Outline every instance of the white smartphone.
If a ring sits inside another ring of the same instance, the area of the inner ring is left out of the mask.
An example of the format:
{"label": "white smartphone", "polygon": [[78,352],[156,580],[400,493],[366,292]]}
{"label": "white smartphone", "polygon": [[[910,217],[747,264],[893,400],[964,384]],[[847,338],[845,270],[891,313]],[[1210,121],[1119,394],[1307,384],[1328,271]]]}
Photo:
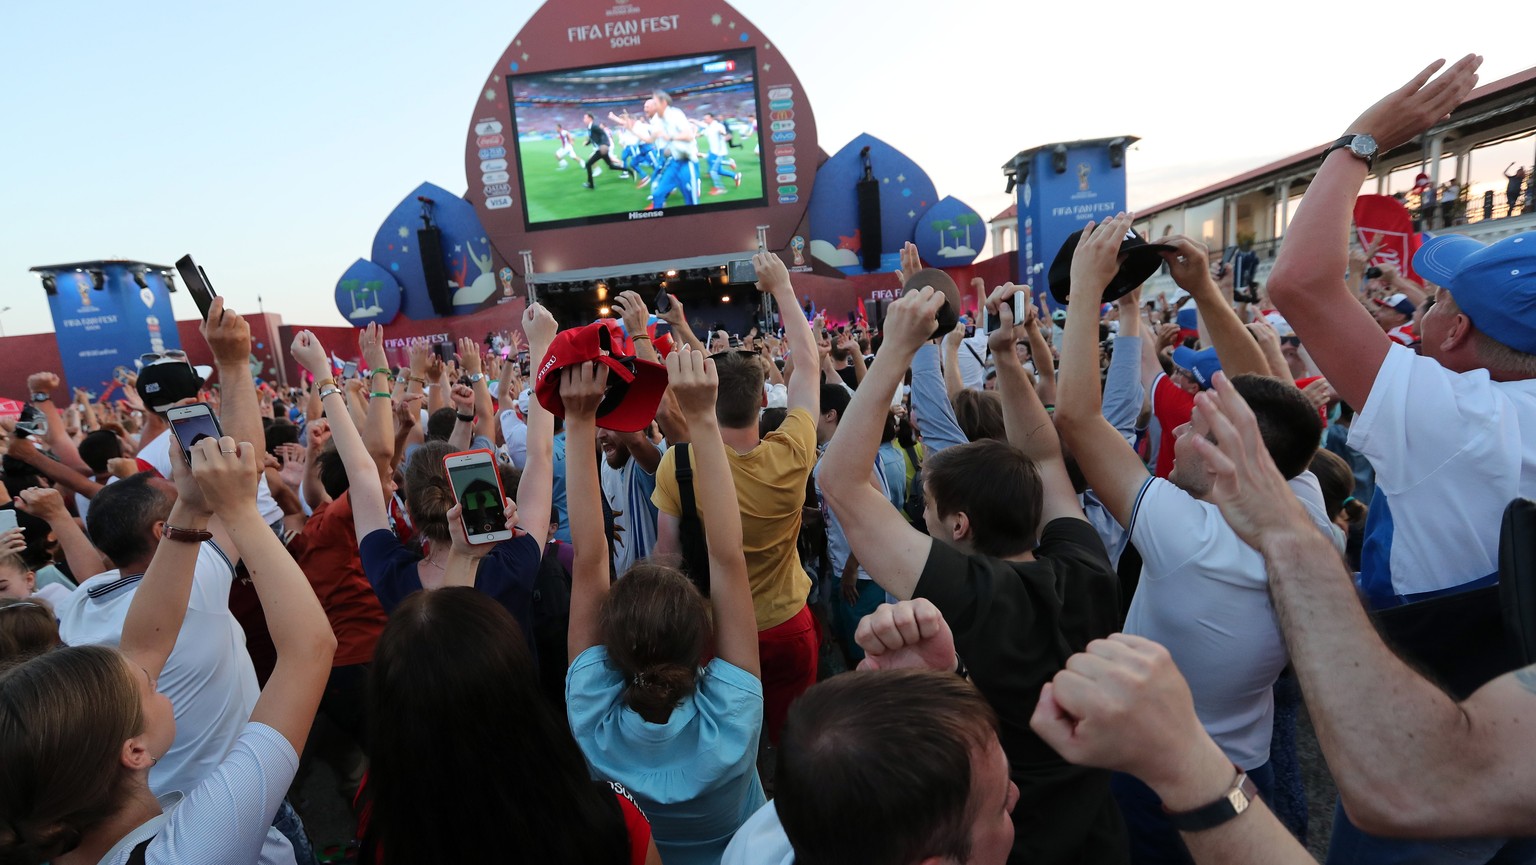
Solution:
{"label": "white smartphone", "polygon": [[505,498],[494,454],[490,450],[480,449],[450,454],[444,457],[444,466],[457,501],[461,507],[461,518],[468,541],[473,544],[487,544],[511,539],[513,533],[506,528]]}
{"label": "white smartphone", "polygon": [[9,531],[18,527],[16,512],[13,508],[0,509],[0,534]]}
{"label": "white smartphone", "polygon": [[342,375],[343,380],[348,380],[357,377],[359,363],[356,361],[346,361],[343,368]]}
{"label": "white smartphone", "polygon": [[218,439],[223,435],[216,416],[209,405],[204,402],[189,405],[173,407],[167,413],[168,421],[186,460],[190,463],[191,448],[204,439],[210,437]]}

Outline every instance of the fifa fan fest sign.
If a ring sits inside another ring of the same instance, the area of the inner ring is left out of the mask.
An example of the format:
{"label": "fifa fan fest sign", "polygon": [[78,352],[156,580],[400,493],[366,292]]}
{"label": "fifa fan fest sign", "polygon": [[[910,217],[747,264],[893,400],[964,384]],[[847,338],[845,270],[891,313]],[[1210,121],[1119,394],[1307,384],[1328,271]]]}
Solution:
{"label": "fifa fan fest sign", "polygon": [[1046,287],[1046,272],[1067,238],[1090,221],[1101,222],[1126,208],[1125,151],[1137,138],[1124,137],[1049,144],[1021,152],[1004,169],[1014,183],[1017,196],[1018,231],[1019,243],[1016,282],[1029,284],[1036,294]]}
{"label": "fifa fan fest sign", "polygon": [[98,271],[66,271],[53,273],[55,292],[48,296],[66,385],[99,395],[117,379],[136,370],[140,354],[181,348],[166,282],[157,269],[132,269],[115,263],[103,263]]}
{"label": "fifa fan fest sign", "polygon": [[520,252],[530,249],[541,273],[754,250],[762,226],[770,249],[785,249],[795,235],[801,235],[820,157],[813,112],[801,82],[768,35],[723,0],[646,0],[636,3],[607,0],[557,0],[539,8],[488,73],[477,95],[466,136],[465,162],[470,202],[496,255],[495,268],[521,265]]}

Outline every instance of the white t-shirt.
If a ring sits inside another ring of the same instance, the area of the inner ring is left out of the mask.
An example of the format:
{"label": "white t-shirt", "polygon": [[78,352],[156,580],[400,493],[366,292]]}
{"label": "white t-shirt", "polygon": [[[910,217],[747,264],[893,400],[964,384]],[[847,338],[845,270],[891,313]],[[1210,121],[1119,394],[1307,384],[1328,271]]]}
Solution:
{"label": "white t-shirt", "polygon": [[[1244,770],[1256,769],[1269,761],[1274,708],[1272,687],[1289,658],[1268,593],[1263,556],[1238,538],[1214,504],[1198,500],[1166,479],[1150,478],[1142,488],[1132,512],[1129,533],[1143,560],[1141,578],[1127,615],[1124,631],[1164,644],[1190,685],[1198,718],[1229,759]],[[1317,479],[1308,471],[1289,483],[1321,531],[1328,525]]]}
{"label": "white t-shirt", "polygon": [[[175,645],[159,677],[159,690],[172,701],[177,728],[175,743],[150,772],[150,788],[157,794],[191,791],[223,761],[248,720],[260,692],[242,628],[227,608],[234,571],[230,561],[213,542],[204,542],[199,551],[187,613]],[[57,610],[62,641],[70,645],[119,645],[124,621],[143,574],[124,575],[115,568],[84,581]]]}
{"label": "white t-shirt", "polygon": [[976,335],[963,339],[958,351],[958,367],[963,385],[969,389],[981,390],[984,386],[987,367],[988,349],[987,345],[988,339],[986,333],[977,333]]}
{"label": "white t-shirt", "polygon": [[[136,457],[152,466],[164,478],[168,480],[172,478],[172,466],[169,451],[171,440],[171,431],[167,429],[150,441],[142,445]],[[270,525],[283,519],[283,512],[272,497],[265,476],[259,476],[257,492],[257,507],[264,521]]]}
{"label": "white t-shirt", "polygon": [[612,553],[615,573],[622,577],[634,563],[650,555],[657,539],[658,510],[651,500],[656,484],[655,475],[644,470],[632,455],[620,469],[613,469],[604,458],[600,462],[600,479],[602,491],[614,520],[614,538]]}
{"label": "white t-shirt", "polygon": [[676,160],[697,161],[698,151],[695,129],[680,108],[669,107],[651,119],[650,124],[654,133],[664,136],[670,139],[666,146],[666,153]]}
{"label": "white t-shirt", "polygon": [[507,409],[500,412],[499,419],[502,430],[505,450],[509,459],[520,471],[524,468],[527,458],[527,425],[514,409]]}
{"label": "white t-shirt", "polygon": [[726,155],[728,148],[727,139],[728,131],[724,125],[717,119],[705,127],[703,131],[710,153],[722,156]]}
{"label": "white t-shirt", "polygon": [[194,862],[203,865],[247,865],[256,861],[264,865],[295,860],[290,846],[285,860],[270,858],[266,839],[272,834],[271,823],[298,768],[298,756],[288,741],[273,728],[254,722],[245,724],[229,753],[208,778],[183,797],[178,793],[161,799],[166,812],[129,832],[99,861],[105,865],[126,865],[136,845],[152,837],[144,852],[146,865],[168,865]]}
{"label": "white t-shirt", "polygon": [[1348,444],[1366,457],[1375,469],[1378,493],[1371,505],[1361,557],[1360,585],[1374,603],[1393,596],[1446,590],[1496,573],[1501,515],[1510,501],[1518,497],[1536,498],[1536,380],[1494,382],[1484,369],[1458,374],[1402,346],[1392,345],[1380,368],[1364,406],[1351,426]]}
{"label": "white t-shirt", "polygon": [[[818,455],[818,460],[813,470],[815,489],[826,526],[827,544],[827,553],[832,570],[832,579],[840,582],[851,551],[846,535],[835,512],[827,503],[819,482],[819,474],[822,464]],[[890,491],[880,467],[878,454],[873,471],[874,480],[878,480],[878,488],[886,498],[890,498]],[[856,569],[857,580],[873,580],[861,563]]]}

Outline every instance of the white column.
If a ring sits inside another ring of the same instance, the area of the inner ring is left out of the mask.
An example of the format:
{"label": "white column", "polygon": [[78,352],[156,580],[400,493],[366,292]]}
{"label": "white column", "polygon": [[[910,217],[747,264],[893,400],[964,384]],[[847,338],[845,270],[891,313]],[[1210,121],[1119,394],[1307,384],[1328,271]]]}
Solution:
{"label": "white column", "polygon": [[1280,183],[1279,188],[1280,193],[1281,209],[1280,223],[1274,236],[1283,237],[1287,230],[1290,216],[1289,208],[1289,204],[1291,181],[1288,179]]}

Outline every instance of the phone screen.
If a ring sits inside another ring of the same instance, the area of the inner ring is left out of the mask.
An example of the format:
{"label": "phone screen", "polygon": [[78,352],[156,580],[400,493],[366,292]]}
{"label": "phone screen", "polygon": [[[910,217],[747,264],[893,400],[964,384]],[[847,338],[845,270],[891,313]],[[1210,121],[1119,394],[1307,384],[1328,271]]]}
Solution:
{"label": "phone screen", "polygon": [[203,319],[207,320],[213,299],[216,295],[202,268],[194,263],[190,255],[185,255],[175,263],[177,270],[198,308]]}
{"label": "phone screen", "polygon": [[477,537],[495,534],[506,536],[506,515],[495,463],[488,458],[484,461],[452,466],[448,470],[449,478],[456,498],[462,507],[462,519],[470,542],[476,542]]}
{"label": "phone screen", "polygon": [[732,283],[756,283],[758,279],[754,263],[749,259],[730,261],[727,266],[727,273]]}
{"label": "phone screen", "polygon": [[13,508],[0,509],[0,533],[2,533],[18,527],[18,522],[16,512]]}
{"label": "phone screen", "polygon": [[168,415],[173,433],[181,447],[184,456],[190,464],[190,449],[204,439],[210,437],[217,439],[222,436],[222,432],[210,407],[204,404],[171,409]]}
{"label": "phone screen", "polygon": [[343,373],[343,379],[350,379],[356,377],[358,370],[358,363],[355,361],[348,361],[344,364]]}
{"label": "phone screen", "polygon": [[653,304],[656,312],[662,314],[670,311],[671,303],[671,299],[670,295],[664,287],[658,293]]}

